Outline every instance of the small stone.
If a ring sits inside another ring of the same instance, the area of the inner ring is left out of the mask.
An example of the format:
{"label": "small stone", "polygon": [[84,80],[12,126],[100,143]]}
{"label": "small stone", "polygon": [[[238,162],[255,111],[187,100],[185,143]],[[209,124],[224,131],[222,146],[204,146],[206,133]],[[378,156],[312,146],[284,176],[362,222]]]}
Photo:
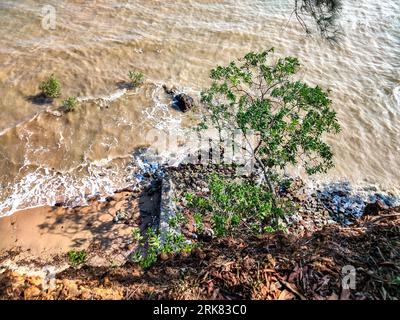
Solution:
{"label": "small stone", "polygon": [[162,261],[165,261],[169,259],[169,258],[168,254],[164,253],[161,253],[160,258]]}
{"label": "small stone", "polygon": [[82,287],[81,288],[81,299],[84,300],[88,300],[92,299],[92,295],[89,289]]}
{"label": "small stone", "polygon": [[35,286],[32,286],[24,290],[24,299],[27,300],[34,299],[39,297],[41,293],[41,290]]}
{"label": "small stone", "polygon": [[171,87],[171,88],[164,84],[163,87],[164,90],[166,94],[170,95],[174,95],[177,91],[178,90],[174,87]]}
{"label": "small stone", "polygon": [[106,203],[107,202],[111,202],[115,200],[115,198],[111,196],[109,196],[105,198]]}
{"label": "small stone", "polygon": [[374,203],[368,203],[365,207],[364,211],[364,215],[379,215],[380,212],[388,208],[386,206],[381,200],[379,200]]}
{"label": "small stone", "polygon": [[105,277],[103,280],[103,285],[106,286],[110,286],[111,284],[111,283],[108,277]]}
{"label": "small stone", "polygon": [[62,283],[63,283],[64,288],[63,289],[64,292],[67,297],[77,297],[79,294],[78,286],[77,285],[74,281],[66,279],[64,279]]}
{"label": "small stone", "polygon": [[41,287],[43,283],[43,279],[40,277],[32,277],[30,278],[29,279],[29,283],[34,286],[39,287]]}

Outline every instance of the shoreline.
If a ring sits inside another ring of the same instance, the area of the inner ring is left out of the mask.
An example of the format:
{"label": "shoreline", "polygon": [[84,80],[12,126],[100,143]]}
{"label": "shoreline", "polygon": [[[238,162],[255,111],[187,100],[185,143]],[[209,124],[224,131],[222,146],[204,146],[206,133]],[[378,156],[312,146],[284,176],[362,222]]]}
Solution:
{"label": "shoreline", "polygon": [[[201,298],[210,299],[334,299],[360,299],[358,291],[350,293],[341,289],[339,279],[342,266],[346,264],[359,266],[367,271],[381,267],[380,263],[389,263],[392,256],[374,258],[379,259],[377,267],[368,260],[378,245],[386,256],[384,249],[388,242],[397,251],[398,234],[392,229],[399,226],[400,207],[389,209],[378,201],[372,211],[359,218],[354,218],[352,226],[341,223],[324,206],[323,199],[304,192],[301,180],[295,180],[292,189],[280,191],[299,207],[298,211],[286,221],[288,232],[281,231],[255,236],[239,230],[234,239],[230,236],[205,240],[190,253],[162,254],[152,267],[145,269],[131,260],[132,255],[139,247],[132,235],[135,228],[142,229],[159,222],[161,230],[165,212],[158,212],[159,221],[154,220],[157,209],[169,210],[171,202],[179,214],[182,208],[188,222],[194,219],[181,202],[174,203],[184,191],[202,190],[207,174],[217,172],[233,178],[237,173],[235,167],[214,165],[205,166],[185,164],[178,167],[159,168],[146,175],[140,191],[122,191],[104,201],[93,199],[88,206],[72,208],[54,207],[42,207],[23,211],[11,216],[0,219],[0,231],[3,237],[0,243],[0,299],[148,299],[152,297],[163,299]],[[329,289],[319,285],[314,289],[308,289],[295,279],[299,266],[312,273],[316,283],[323,283],[327,276],[331,278]],[[253,288],[251,292],[246,289],[254,284],[251,280],[264,264],[270,281],[275,282],[277,287],[267,289]],[[72,265],[68,258],[68,252],[84,250],[88,258],[80,265]],[[380,295],[370,287],[368,277],[363,275],[362,282],[367,300]],[[179,231],[188,239],[198,239],[190,222]],[[376,269],[385,276],[392,276],[396,262],[390,262],[386,270]],[[155,186],[153,181],[159,181],[160,177],[172,180],[171,187]],[[227,262],[229,266],[236,265],[246,277],[242,276],[235,280],[228,277],[236,277],[237,269],[224,269]],[[243,285],[238,292],[236,285],[228,289],[232,282]],[[185,274],[185,286],[181,282],[181,271]],[[286,264],[293,259],[283,270],[277,261]],[[318,257],[319,264],[315,264],[312,252]],[[376,235],[376,239],[367,235],[372,232]],[[214,284],[212,290],[208,287],[211,280]],[[200,281],[197,275],[202,275],[205,282]],[[350,256],[343,256],[343,252],[350,252]],[[260,255],[254,260],[248,256]],[[161,198],[161,194],[168,194],[167,198]],[[369,252],[362,248],[367,244]],[[229,260],[222,264],[223,257]]]}

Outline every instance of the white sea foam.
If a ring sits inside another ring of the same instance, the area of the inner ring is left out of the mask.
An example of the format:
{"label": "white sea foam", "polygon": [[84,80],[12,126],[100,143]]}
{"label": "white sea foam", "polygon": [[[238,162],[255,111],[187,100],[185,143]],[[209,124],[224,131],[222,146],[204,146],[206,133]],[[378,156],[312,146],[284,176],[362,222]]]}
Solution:
{"label": "white sea foam", "polygon": [[[11,190],[8,196],[0,204],[0,217],[9,215],[19,210],[46,205],[53,205],[60,202],[72,207],[87,204],[88,199],[95,196],[102,197],[113,194],[117,190],[128,186],[135,182],[130,177],[129,172],[124,172],[123,168],[106,169],[111,165],[113,160],[105,160],[96,163],[94,162],[81,165],[67,172],[60,173],[48,168],[42,167],[23,175],[17,182],[2,190]],[[3,196],[0,190],[0,197],[4,197]]]}
{"label": "white sea foam", "polygon": [[[87,204],[88,199],[94,196],[101,199],[112,194],[116,191],[137,184],[139,180],[132,173],[135,165],[141,164],[132,158],[130,164],[125,160],[126,166],[114,165],[114,161],[121,160],[105,158],[95,161],[88,159],[87,155],[91,150],[92,144],[85,153],[82,164],[67,171],[59,172],[51,168],[41,166],[32,162],[26,157],[17,177],[4,188],[0,189],[0,199],[4,199],[0,203],[0,217],[10,215],[18,210],[59,203],[73,207]],[[153,106],[143,111],[146,115],[146,119],[157,130],[167,130],[176,133],[181,131],[181,118],[177,113],[173,113],[170,105],[163,103],[161,97],[163,90],[161,84],[157,84],[151,91],[151,98],[153,102]],[[128,91],[124,88],[109,95],[81,98],[80,101],[93,101],[100,106],[104,106],[124,96]],[[26,150],[31,150],[32,154],[45,152],[47,148],[34,146],[31,142],[33,133],[23,126],[21,136],[25,143]],[[164,150],[159,159],[162,163],[178,164],[184,153],[175,148],[173,161],[169,150]],[[62,150],[65,138],[61,130],[59,134],[58,147]],[[118,124],[134,125],[126,119],[122,119]]]}
{"label": "white sea foam", "polygon": [[393,93],[393,94],[398,105],[400,108],[400,86],[398,86],[394,88]]}
{"label": "white sea foam", "polygon": [[78,98],[78,101],[83,102],[94,101],[94,102],[102,107],[106,107],[107,106],[114,101],[118,100],[122,97],[127,93],[127,89],[119,89],[114,92],[108,95],[96,96],[92,96],[82,97]]}
{"label": "white sea foam", "polygon": [[158,130],[162,130],[176,133],[182,129],[181,125],[182,121],[182,117],[172,110],[171,103],[168,103],[162,100],[161,96],[163,95],[164,91],[162,84],[156,82],[154,91],[152,92],[152,96],[153,106],[149,108],[144,109],[143,112],[149,124],[153,127]]}

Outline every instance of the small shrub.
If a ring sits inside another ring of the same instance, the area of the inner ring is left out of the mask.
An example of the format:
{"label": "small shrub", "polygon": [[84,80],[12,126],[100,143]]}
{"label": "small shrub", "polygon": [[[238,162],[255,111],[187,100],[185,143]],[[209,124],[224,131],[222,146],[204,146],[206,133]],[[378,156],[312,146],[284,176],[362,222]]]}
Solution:
{"label": "small shrub", "polygon": [[84,250],[80,251],[78,251],[72,250],[68,252],[68,256],[70,264],[74,266],[77,266],[84,263],[85,262],[87,258],[87,254]]}
{"label": "small shrub", "polygon": [[143,237],[142,236],[139,228],[134,228],[132,231],[132,236],[134,240],[134,241],[139,242],[143,240]]}
{"label": "small shrub", "polygon": [[[271,232],[276,230],[277,226],[271,226],[275,217],[283,217],[285,211],[280,207],[274,207],[272,204],[272,196],[268,189],[263,185],[258,185],[251,181],[235,182],[228,181],[216,174],[212,174],[209,181],[209,186],[210,194],[207,196],[199,196],[188,193],[185,196],[188,207],[194,211],[194,218],[196,226],[204,227],[203,222],[204,216],[209,216],[213,230],[217,236],[224,236],[241,226],[247,228],[252,233]],[[281,206],[286,208],[287,205],[282,203]]]}
{"label": "small shrub", "polygon": [[172,228],[177,228],[188,222],[186,217],[181,213],[177,213],[176,215],[168,219],[168,225]]}
{"label": "small shrub", "polygon": [[186,237],[182,234],[170,231],[166,234],[164,243],[161,242],[161,237],[158,231],[148,228],[146,235],[146,239],[141,238],[139,243],[145,250],[139,250],[134,253],[132,257],[132,261],[139,264],[144,269],[148,268],[154,264],[158,260],[158,255],[163,253],[168,254],[183,252],[190,252],[194,246],[185,238]]}
{"label": "small shrub", "polygon": [[49,98],[58,98],[61,94],[61,85],[59,81],[53,76],[55,75],[51,75],[49,79],[41,83],[39,87],[43,95]]}
{"label": "small shrub", "polygon": [[143,84],[144,80],[144,74],[140,72],[133,71],[129,71],[128,76],[131,82],[131,84],[133,87],[137,87]]}
{"label": "small shrub", "polygon": [[193,214],[193,216],[195,223],[196,229],[198,232],[202,232],[204,229],[204,220],[203,215],[197,212]]}
{"label": "small shrub", "polygon": [[63,107],[64,107],[66,112],[70,112],[75,110],[78,104],[78,101],[76,97],[70,97],[63,101]]}

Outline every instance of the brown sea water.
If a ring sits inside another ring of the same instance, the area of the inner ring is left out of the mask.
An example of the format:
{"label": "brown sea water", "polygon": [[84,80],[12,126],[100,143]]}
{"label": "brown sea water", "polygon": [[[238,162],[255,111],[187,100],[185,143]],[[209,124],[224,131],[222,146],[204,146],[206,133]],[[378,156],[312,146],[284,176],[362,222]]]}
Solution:
{"label": "brown sea water", "polygon": [[[132,154],[139,147],[147,145],[154,137],[183,136],[191,115],[183,115],[171,108],[162,88],[162,84],[172,85],[196,97],[208,83],[209,70],[217,64],[224,64],[252,50],[276,48],[275,56],[290,55],[297,56],[302,64],[301,76],[305,82],[331,90],[331,97],[343,129],[339,137],[329,138],[334,148],[336,167],[326,176],[317,178],[329,181],[347,180],[356,185],[370,184],[395,193],[399,193],[400,170],[400,3],[394,0],[382,2],[366,0],[356,2],[345,0],[339,21],[344,33],[336,46],[316,35],[307,36],[296,19],[291,16],[294,1],[257,0],[223,1],[199,0],[195,1],[111,0],[27,0],[13,1],[1,0],[0,5],[0,217],[19,209],[67,200],[74,204],[82,203],[87,196],[95,194],[107,195],[131,182],[129,173],[134,162]],[[38,84],[53,73],[61,80],[63,99],[73,94],[79,97],[81,104],[77,111],[63,115],[58,111],[62,98],[50,104],[40,104],[29,98],[38,93]],[[122,84],[131,68],[146,74],[146,82],[140,89],[126,90]],[[42,25],[46,4],[55,9],[56,29],[48,30]],[[187,152],[178,142],[161,150],[176,157]]]}

